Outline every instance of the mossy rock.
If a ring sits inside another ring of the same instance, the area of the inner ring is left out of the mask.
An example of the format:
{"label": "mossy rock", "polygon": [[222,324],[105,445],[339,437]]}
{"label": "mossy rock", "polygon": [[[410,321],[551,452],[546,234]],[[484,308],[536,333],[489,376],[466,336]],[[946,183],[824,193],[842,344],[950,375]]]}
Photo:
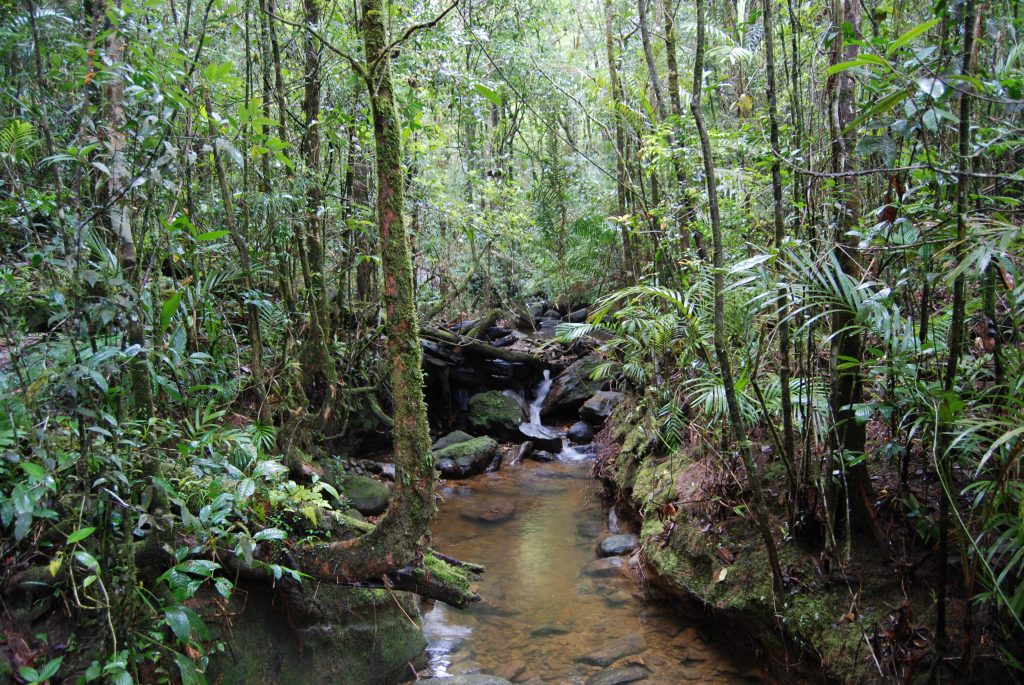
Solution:
{"label": "mossy rock", "polygon": [[469,401],[469,411],[468,422],[471,429],[479,433],[501,437],[506,437],[514,435],[520,423],[527,418],[519,404],[512,398],[497,391],[490,391],[474,395]]}
{"label": "mossy rock", "polygon": [[473,437],[467,433],[458,430],[450,433],[440,438],[432,445],[431,449],[437,451],[459,443],[466,442],[473,439]]}
{"label": "mossy rock", "polygon": [[498,443],[490,437],[480,437],[474,439],[449,446],[433,453],[435,463],[445,478],[463,478],[483,471],[497,453]]}
{"label": "mossy rock", "polygon": [[340,685],[388,685],[400,681],[408,673],[409,663],[419,660],[426,646],[416,598],[408,593],[351,588],[327,584],[306,583],[299,591],[288,592],[254,584],[245,586],[231,598],[229,611],[217,613],[215,602],[210,602],[208,612],[231,617],[232,626],[218,625],[218,631],[229,647],[225,652],[212,655],[208,675],[210,682],[220,682],[224,685],[249,685],[253,683],[284,685],[322,682]]}
{"label": "mossy rock", "polygon": [[377,515],[382,513],[387,509],[390,496],[387,486],[381,482],[370,477],[359,475],[345,475],[341,481],[342,488],[352,508],[365,515]]}

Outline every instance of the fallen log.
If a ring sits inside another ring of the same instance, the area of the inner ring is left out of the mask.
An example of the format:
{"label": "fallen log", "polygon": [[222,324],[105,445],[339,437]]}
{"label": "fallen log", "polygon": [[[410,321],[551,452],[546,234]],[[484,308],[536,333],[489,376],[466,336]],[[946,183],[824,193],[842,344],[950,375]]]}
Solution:
{"label": "fallen log", "polygon": [[420,332],[422,338],[435,342],[441,342],[456,346],[467,352],[482,356],[499,359],[514,363],[521,363],[539,369],[545,369],[550,368],[550,364],[538,357],[530,354],[504,348],[497,347],[475,339],[432,327],[423,327]]}

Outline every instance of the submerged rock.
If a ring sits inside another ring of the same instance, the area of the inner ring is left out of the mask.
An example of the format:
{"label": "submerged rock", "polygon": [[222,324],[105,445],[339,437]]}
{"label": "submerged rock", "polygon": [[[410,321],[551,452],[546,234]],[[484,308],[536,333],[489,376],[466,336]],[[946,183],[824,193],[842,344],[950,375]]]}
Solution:
{"label": "submerged rock", "polygon": [[638,665],[629,665],[623,667],[608,669],[599,672],[588,678],[585,685],[620,685],[645,679],[648,677],[649,673],[646,669]]}
{"label": "submerged rock", "polygon": [[342,489],[352,508],[365,515],[377,515],[383,513],[388,507],[390,495],[388,487],[379,481],[367,476],[357,475],[345,475],[341,482]]}
{"label": "submerged rock", "polygon": [[525,439],[533,442],[534,446],[539,449],[548,451],[558,454],[562,449],[562,439],[559,433],[545,426],[541,425],[523,422],[519,424],[518,429],[520,435]]}
{"label": "submerged rock", "polygon": [[628,565],[622,558],[615,556],[595,560],[588,564],[582,571],[583,575],[595,578],[612,578],[621,576],[628,572]]}
{"label": "submerged rock", "polygon": [[551,462],[556,460],[557,456],[545,450],[536,450],[529,453],[529,458],[535,461],[542,462]]}
{"label": "submerged rock", "polygon": [[541,409],[542,416],[574,413],[589,398],[602,389],[603,381],[595,381],[589,377],[600,362],[595,356],[585,356],[575,361],[554,379],[549,393]]}
{"label": "submerged rock", "polygon": [[587,400],[580,409],[579,413],[581,418],[592,425],[600,425],[609,417],[614,409],[622,400],[624,396],[623,393],[612,391],[599,391]]}
{"label": "submerged rock", "polygon": [[483,507],[476,509],[462,512],[460,516],[467,520],[483,523],[498,523],[506,521],[510,519],[515,515],[517,507],[515,499],[507,498],[496,498],[485,503]]}
{"label": "submerged rock", "polygon": [[431,447],[432,450],[440,450],[455,444],[466,442],[474,438],[470,434],[457,430],[438,439]]}
{"label": "submerged rock", "polygon": [[612,642],[598,650],[576,658],[577,662],[604,667],[607,667],[619,659],[639,653],[647,649],[647,644],[643,637],[636,635],[629,635]]}
{"label": "submerged rock", "polygon": [[580,444],[589,443],[593,438],[594,432],[590,425],[582,421],[580,421],[573,424],[567,431],[567,437],[574,442]]}
{"label": "submerged rock", "polygon": [[638,537],[634,534],[620,534],[609,536],[600,543],[599,552],[600,556],[616,556],[630,553],[636,549],[638,545]]}
{"label": "submerged rock", "polygon": [[435,464],[445,478],[462,478],[482,472],[492,460],[498,449],[498,444],[494,439],[487,437],[481,437],[449,446],[433,453]]}
{"label": "submerged rock", "polygon": [[498,391],[489,391],[472,396],[469,401],[469,415],[468,422],[471,429],[481,433],[503,437],[508,437],[514,435],[519,424],[527,418],[527,414],[514,399],[505,395]]}

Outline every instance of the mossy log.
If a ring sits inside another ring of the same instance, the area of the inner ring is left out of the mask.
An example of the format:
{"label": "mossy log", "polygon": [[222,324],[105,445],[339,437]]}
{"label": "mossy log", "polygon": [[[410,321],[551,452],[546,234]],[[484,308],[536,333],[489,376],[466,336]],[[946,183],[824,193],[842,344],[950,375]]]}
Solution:
{"label": "mossy log", "polygon": [[463,351],[485,357],[500,359],[508,362],[524,364],[539,369],[551,368],[549,364],[539,357],[530,354],[493,346],[488,343],[447,331],[430,327],[425,327],[420,330],[421,337],[429,341],[445,343],[460,347]]}

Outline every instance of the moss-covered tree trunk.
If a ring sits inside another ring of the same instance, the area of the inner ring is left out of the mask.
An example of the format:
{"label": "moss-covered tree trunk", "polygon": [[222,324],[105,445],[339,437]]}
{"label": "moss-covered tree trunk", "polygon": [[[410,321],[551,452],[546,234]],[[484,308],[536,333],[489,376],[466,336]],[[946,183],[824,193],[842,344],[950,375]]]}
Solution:
{"label": "moss-covered tree trunk", "polygon": [[[616,165],[616,185],[617,193],[616,216],[623,217],[626,213],[627,196],[626,187],[625,130],[621,116],[617,110],[622,100],[622,90],[616,66],[616,54],[613,36],[613,12],[611,0],[605,0],[604,6],[605,22],[605,43],[608,66],[612,105],[614,110]],[[620,223],[625,279],[628,284],[634,283],[636,274],[628,225],[623,218]]]}
{"label": "moss-covered tree trunk", "polygon": [[383,300],[386,317],[386,353],[389,364],[393,404],[395,483],[389,511],[372,531],[351,541],[318,546],[300,553],[299,566],[305,572],[322,579],[362,579],[382,576],[414,562],[422,551],[421,539],[435,510],[433,492],[435,473],[431,455],[421,367],[422,359],[413,291],[413,268],[403,216],[403,187],[401,127],[395,108],[385,25],[385,8],[382,0],[362,0],[362,21],[367,83],[372,111],[377,168],[377,204]]}

